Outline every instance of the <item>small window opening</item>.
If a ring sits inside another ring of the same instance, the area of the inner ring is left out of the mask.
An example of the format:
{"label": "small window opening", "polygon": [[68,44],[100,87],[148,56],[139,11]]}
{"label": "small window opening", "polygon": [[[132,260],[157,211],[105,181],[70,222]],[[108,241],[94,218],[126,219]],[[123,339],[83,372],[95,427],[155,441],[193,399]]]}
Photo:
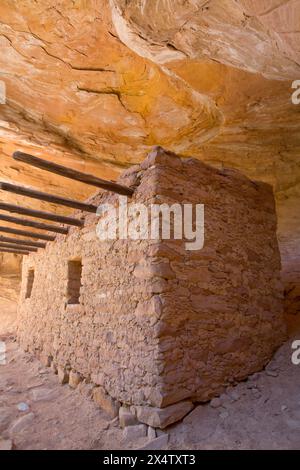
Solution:
{"label": "small window opening", "polygon": [[34,281],[34,269],[29,269],[28,272],[27,277],[27,281],[26,292],[25,297],[26,299],[31,297],[32,290]]}
{"label": "small window opening", "polygon": [[68,300],[67,301],[68,304],[79,304],[81,283],[82,269],[82,264],[81,260],[73,260],[68,262],[68,277],[67,296]]}

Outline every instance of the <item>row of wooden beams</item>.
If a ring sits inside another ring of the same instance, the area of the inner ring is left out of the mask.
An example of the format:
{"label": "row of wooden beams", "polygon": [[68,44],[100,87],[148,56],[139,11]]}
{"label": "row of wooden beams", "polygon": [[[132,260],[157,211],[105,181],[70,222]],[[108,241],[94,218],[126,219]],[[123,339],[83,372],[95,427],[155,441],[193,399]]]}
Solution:
{"label": "row of wooden beams", "polygon": [[3,248],[16,249],[25,251],[36,252],[38,249],[34,247],[22,245],[17,245],[17,247],[15,243],[4,243],[0,242],[0,248]]}
{"label": "row of wooden beams", "polygon": [[35,190],[29,189],[21,186],[10,184],[11,183],[0,182],[0,189],[6,191],[16,194],[51,203],[65,206],[77,209],[84,211],[95,213],[97,212],[97,206],[80,202],[70,199],[60,197],[46,193]]}
{"label": "row of wooden beams", "polygon": [[[14,159],[30,165],[59,175],[71,179],[122,195],[131,196],[134,191],[130,188],[111,181],[103,180],[92,175],[83,173],[33,156],[22,152],[16,152],[12,155]],[[20,195],[84,211],[95,213],[97,212],[97,206],[76,201],[68,198],[64,198],[39,191],[8,183],[2,182],[0,185],[0,189]],[[20,207],[16,205],[0,202],[0,209],[6,211],[61,223],[67,225],[71,225],[79,227],[83,226],[83,221],[72,217],[62,216],[48,212]],[[26,239],[17,239],[9,237],[0,236],[0,252],[12,253],[25,255],[35,251],[39,248],[44,248],[47,244]],[[57,233],[68,234],[67,228],[4,215],[0,213],[0,220],[10,222],[16,224]],[[56,238],[54,236],[39,234],[33,232],[6,227],[0,227],[0,231],[17,235],[28,236],[32,238],[52,241]]]}
{"label": "row of wooden beams", "polygon": [[0,214],[0,220],[12,223],[19,225],[30,227],[38,229],[52,232],[66,235],[68,232],[68,228],[62,227],[55,225],[46,224],[26,219],[22,219],[10,216],[4,214]]}
{"label": "row of wooden beams", "polygon": [[4,248],[0,248],[0,252],[3,253],[7,253],[23,255],[29,255],[29,251],[28,250],[26,251],[14,249]]}
{"label": "row of wooden beams", "polygon": [[126,186],[108,180],[104,180],[89,174],[87,174],[62,166],[46,160],[41,159],[25,153],[18,151],[13,153],[13,158],[17,161],[28,164],[37,168],[57,174],[61,176],[103,189],[109,191],[122,195],[131,196],[134,191],[130,188]]}
{"label": "row of wooden beams", "polygon": [[18,235],[32,237],[30,238],[40,239],[48,241],[53,241],[55,240],[55,236],[47,235],[29,231],[21,230],[9,227],[6,227],[0,226],[0,232],[4,232],[6,233]]}
{"label": "row of wooden beams", "polygon": [[27,239],[17,239],[9,237],[0,236],[0,243],[3,242],[8,243],[12,243],[16,244],[23,245],[31,246],[39,248],[45,248],[46,244],[41,242],[32,241]]}
{"label": "row of wooden beams", "polygon": [[83,221],[75,218],[57,215],[52,213],[31,209],[21,207],[16,205],[0,202],[0,209],[6,211],[23,215],[26,215],[34,217],[53,221],[68,225],[71,225],[79,227],[83,227]]}

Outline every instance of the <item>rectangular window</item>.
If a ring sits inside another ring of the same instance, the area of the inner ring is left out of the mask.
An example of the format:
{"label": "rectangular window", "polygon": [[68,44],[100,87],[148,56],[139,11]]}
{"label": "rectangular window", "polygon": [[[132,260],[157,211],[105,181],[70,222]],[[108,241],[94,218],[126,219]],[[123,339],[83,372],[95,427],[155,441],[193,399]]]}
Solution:
{"label": "rectangular window", "polygon": [[31,297],[32,290],[34,281],[34,269],[30,269],[28,270],[27,279],[26,292],[25,297],[26,299]]}
{"label": "rectangular window", "polygon": [[82,268],[82,264],[81,260],[72,260],[68,262],[68,274],[67,297],[67,304],[80,304],[80,292],[81,284]]}

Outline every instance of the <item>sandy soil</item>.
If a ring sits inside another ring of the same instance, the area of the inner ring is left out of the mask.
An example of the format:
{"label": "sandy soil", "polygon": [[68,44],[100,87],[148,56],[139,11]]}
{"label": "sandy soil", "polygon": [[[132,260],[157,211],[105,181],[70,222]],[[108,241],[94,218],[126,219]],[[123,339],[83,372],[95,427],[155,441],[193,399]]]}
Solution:
{"label": "sandy soil", "polygon": [[[0,365],[0,438],[12,440],[15,449],[118,449],[139,448],[147,443],[147,438],[131,439],[125,438],[117,420],[111,420],[94,403],[89,396],[90,390],[86,385],[73,390],[67,385],[60,385],[57,377],[51,369],[45,368],[31,355],[20,350],[12,335],[2,333],[0,340],[5,342],[7,349],[6,365]],[[294,339],[300,339],[300,320],[295,317],[290,323],[290,338],[278,351],[266,370],[252,376],[247,380],[228,390],[220,398],[212,403],[198,406],[180,423],[169,428],[169,449],[300,449],[300,366],[293,365],[291,361],[291,345]],[[21,403],[25,404],[25,412],[18,409]]]}

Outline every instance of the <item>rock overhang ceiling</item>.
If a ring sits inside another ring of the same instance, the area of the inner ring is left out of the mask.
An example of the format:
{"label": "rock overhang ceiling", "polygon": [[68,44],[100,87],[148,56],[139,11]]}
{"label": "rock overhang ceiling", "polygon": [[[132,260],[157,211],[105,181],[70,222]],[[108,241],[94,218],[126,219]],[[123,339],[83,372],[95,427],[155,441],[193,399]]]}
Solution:
{"label": "rock overhang ceiling", "polygon": [[[15,163],[11,157],[13,151],[19,149],[102,177],[115,179],[122,169],[143,159],[151,147],[158,144],[185,156],[191,155],[213,165],[238,168],[249,176],[272,183],[275,189],[279,218],[279,234],[285,270],[296,271],[300,233],[299,206],[300,186],[299,154],[300,142],[300,106],[291,104],[292,81],[300,78],[300,3],[296,0],[75,0],[20,0],[2,0],[0,7],[0,79],[6,83],[7,103],[0,106],[0,180],[13,181],[70,197],[86,198],[94,189]],[[65,213],[65,209],[1,192],[1,200],[21,203],[30,207]]]}

